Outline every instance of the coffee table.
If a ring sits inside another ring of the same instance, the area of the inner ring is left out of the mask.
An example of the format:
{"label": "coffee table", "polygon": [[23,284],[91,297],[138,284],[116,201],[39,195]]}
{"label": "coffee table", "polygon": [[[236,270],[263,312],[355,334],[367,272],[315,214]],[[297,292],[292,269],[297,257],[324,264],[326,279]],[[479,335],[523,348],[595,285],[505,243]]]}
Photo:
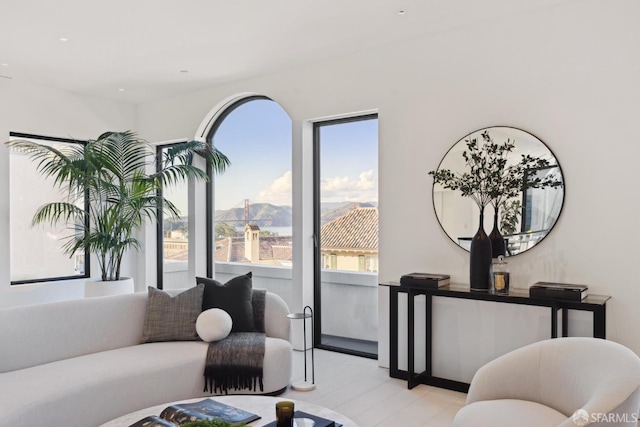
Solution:
{"label": "coffee table", "polygon": [[[219,402],[260,415],[262,418],[253,422],[247,426],[256,427],[263,426],[275,420],[275,403],[279,401],[287,400],[295,402],[295,410],[300,410],[321,417],[333,420],[341,424],[345,427],[359,427],[356,423],[347,417],[330,409],[304,401],[276,397],[258,396],[235,395],[231,396],[211,396],[210,398]],[[159,415],[162,410],[171,404],[180,403],[189,403],[199,401],[208,397],[200,397],[200,398],[171,402],[133,412],[113,420],[99,427],[127,427],[145,417],[151,415]]]}

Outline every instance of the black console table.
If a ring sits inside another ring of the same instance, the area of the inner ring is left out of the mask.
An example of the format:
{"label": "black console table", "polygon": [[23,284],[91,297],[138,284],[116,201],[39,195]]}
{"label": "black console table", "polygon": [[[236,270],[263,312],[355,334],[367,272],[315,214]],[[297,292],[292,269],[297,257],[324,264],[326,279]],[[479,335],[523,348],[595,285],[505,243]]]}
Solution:
{"label": "black console table", "polygon": [[[595,295],[589,295],[580,302],[530,298],[527,291],[513,290],[506,294],[493,294],[486,292],[470,290],[468,285],[459,285],[453,284],[435,289],[431,289],[420,287],[400,286],[397,282],[379,284],[390,288],[390,376],[394,378],[407,379],[409,390],[419,384],[425,384],[463,392],[467,392],[469,387],[468,383],[432,376],[432,297],[436,296],[538,306],[549,308],[551,319],[551,326],[550,337],[555,339],[558,335],[558,312],[562,312],[562,337],[568,336],[568,310],[589,311],[593,313],[593,337],[606,339],[606,303],[611,296]],[[414,342],[415,332],[415,299],[416,295],[425,295],[426,301],[426,320],[425,329],[426,351],[426,368],[424,372],[418,373],[414,372],[415,347]],[[407,371],[398,370],[398,297],[399,293],[406,293],[408,298],[408,326]]]}

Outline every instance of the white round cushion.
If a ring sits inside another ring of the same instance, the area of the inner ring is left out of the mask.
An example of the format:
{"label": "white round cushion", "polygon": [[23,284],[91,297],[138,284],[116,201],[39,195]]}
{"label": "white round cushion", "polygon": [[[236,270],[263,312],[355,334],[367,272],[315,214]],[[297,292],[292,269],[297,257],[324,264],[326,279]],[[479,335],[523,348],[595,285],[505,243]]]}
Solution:
{"label": "white round cushion", "polygon": [[232,317],[225,311],[218,308],[214,308],[203,311],[197,318],[196,323],[196,330],[198,335],[203,341],[208,342],[218,341],[223,339],[228,336],[232,328]]}

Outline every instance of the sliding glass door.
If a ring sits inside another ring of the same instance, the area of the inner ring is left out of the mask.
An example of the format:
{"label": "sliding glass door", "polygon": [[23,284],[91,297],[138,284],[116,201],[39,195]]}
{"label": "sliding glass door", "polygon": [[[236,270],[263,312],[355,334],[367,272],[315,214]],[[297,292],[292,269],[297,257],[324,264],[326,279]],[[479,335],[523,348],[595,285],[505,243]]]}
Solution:
{"label": "sliding glass door", "polygon": [[377,187],[378,163],[378,122],[376,114],[314,123],[315,229],[316,252],[315,261],[315,343],[318,347],[371,357],[377,357],[378,194]]}

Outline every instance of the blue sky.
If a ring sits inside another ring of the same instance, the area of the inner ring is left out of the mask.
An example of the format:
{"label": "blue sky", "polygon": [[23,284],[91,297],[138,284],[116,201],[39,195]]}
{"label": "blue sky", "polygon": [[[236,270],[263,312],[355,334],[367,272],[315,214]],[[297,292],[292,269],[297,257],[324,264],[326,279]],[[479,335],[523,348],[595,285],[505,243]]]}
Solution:
{"label": "blue sky", "polygon": [[[231,165],[224,174],[216,176],[216,209],[226,209],[242,205],[245,198],[256,201],[260,193],[269,188],[276,179],[284,176],[286,172],[291,170],[291,122],[285,111],[275,102],[267,100],[254,100],[239,106],[225,118],[214,136],[214,145],[231,160]],[[290,194],[286,204],[291,205]]]}
{"label": "blue sky", "polygon": [[327,125],[320,127],[320,135],[321,147],[320,154],[321,182],[321,197],[323,202],[355,201],[362,202],[377,202],[377,162],[378,124],[377,120],[363,120],[359,121]]}
{"label": "blue sky", "polygon": [[[228,115],[214,135],[215,146],[231,159],[231,167],[222,175],[216,176],[216,210],[242,206],[244,198],[248,198],[252,202],[269,202],[282,205],[291,205],[291,122],[287,114],[277,103],[267,100],[254,100],[241,105]],[[377,119],[325,127],[321,130],[322,187],[323,197],[326,201],[377,201]]]}

